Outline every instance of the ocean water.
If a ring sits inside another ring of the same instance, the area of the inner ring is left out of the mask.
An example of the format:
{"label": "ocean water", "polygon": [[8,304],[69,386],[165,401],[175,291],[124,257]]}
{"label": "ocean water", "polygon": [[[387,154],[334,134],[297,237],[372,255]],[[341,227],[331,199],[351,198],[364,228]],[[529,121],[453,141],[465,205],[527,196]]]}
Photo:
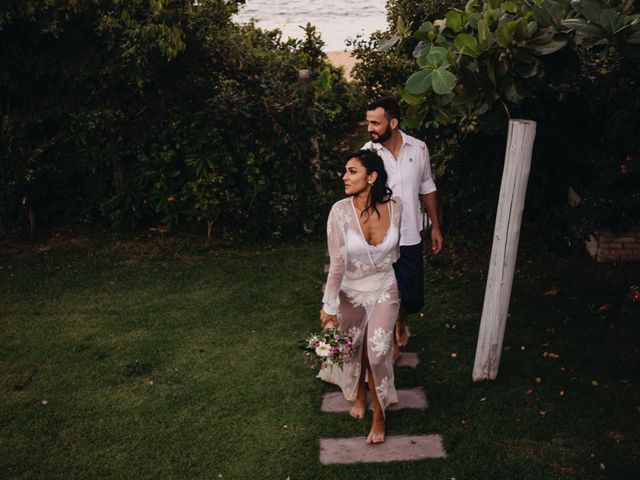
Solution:
{"label": "ocean water", "polygon": [[325,44],[324,51],[346,50],[345,39],[354,38],[359,34],[366,36],[377,30],[385,30],[387,25],[386,18],[385,0],[247,0],[245,5],[241,7],[239,14],[235,18],[235,22],[246,23],[253,18],[259,27],[266,29],[278,28],[282,31],[284,37],[303,38],[305,34],[300,27],[310,23],[315,25]]}

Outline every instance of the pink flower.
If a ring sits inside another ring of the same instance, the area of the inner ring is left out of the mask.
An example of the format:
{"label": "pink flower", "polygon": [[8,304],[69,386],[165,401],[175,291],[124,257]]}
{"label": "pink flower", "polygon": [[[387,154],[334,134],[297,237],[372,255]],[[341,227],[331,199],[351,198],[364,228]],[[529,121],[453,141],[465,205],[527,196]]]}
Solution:
{"label": "pink flower", "polygon": [[169,196],[167,199],[168,202],[173,202],[175,201],[175,197],[173,196]]}
{"label": "pink flower", "polygon": [[621,164],[620,166],[620,170],[621,174],[627,174],[628,172],[628,168],[625,164]]}
{"label": "pink flower", "polygon": [[633,158],[631,154],[627,154],[626,159],[629,163],[630,162],[634,159]]}

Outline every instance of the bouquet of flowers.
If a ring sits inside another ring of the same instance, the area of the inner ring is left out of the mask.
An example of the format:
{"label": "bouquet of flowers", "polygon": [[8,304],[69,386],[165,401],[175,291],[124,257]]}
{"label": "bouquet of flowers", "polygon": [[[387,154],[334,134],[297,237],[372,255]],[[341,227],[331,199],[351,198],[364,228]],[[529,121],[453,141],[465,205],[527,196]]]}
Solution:
{"label": "bouquet of flowers", "polygon": [[305,353],[307,360],[311,363],[311,367],[314,368],[319,364],[325,367],[336,365],[341,368],[351,357],[353,346],[351,337],[337,328],[328,328],[317,334],[313,334],[303,341],[300,347]]}

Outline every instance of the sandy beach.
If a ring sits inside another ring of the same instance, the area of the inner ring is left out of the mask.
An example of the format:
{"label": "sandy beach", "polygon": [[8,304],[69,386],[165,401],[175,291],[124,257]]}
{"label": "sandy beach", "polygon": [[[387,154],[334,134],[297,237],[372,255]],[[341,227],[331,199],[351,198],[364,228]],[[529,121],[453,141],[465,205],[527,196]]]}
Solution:
{"label": "sandy beach", "polygon": [[351,72],[353,67],[357,61],[354,57],[352,57],[350,51],[331,51],[327,53],[329,61],[334,65],[340,67],[344,67],[345,76],[348,81],[352,81]]}

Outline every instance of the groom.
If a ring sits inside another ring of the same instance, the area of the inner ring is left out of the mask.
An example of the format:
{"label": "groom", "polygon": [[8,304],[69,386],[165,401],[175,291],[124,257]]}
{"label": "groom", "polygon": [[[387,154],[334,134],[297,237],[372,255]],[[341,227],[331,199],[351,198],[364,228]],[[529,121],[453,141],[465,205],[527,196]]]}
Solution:
{"label": "groom", "polygon": [[382,157],[388,176],[388,184],[394,195],[401,199],[403,206],[400,233],[400,257],[394,266],[401,302],[400,314],[397,320],[394,347],[394,362],[400,356],[399,348],[407,345],[409,336],[406,320],[407,315],[420,311],[424,304],[424,273],[421,230],[422,226],[421,204],[426,211],[431,222],[431,249],[437,255],[442,249],[443,237],[438,216],[436,187],[431,175],[431,169],[428,150],[425,143],[402,132],[399,128],[401,113],[398,103],[390,98],[383,98],[370,103],[367,107],[366,119],[371,140],[362,148],[375,150]]}

